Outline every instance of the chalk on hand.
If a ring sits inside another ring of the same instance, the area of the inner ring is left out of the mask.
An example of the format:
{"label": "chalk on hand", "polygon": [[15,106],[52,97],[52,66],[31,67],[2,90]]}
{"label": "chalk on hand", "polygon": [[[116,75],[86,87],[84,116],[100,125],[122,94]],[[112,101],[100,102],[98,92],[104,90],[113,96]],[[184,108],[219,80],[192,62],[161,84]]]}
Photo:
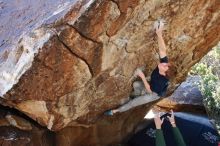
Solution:
{"label": "chalk on hand", "polygon": [[154,22],[154,29],[161,27],[159,26],[164,26],[165,21],[162,19],[158,19],[158,20]]}

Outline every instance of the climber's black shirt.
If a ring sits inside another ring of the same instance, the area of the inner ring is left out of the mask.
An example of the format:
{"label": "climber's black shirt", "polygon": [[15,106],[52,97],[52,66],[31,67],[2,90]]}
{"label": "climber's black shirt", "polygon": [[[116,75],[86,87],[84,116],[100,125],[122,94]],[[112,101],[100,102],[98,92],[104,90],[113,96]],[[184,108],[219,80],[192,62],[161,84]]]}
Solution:
{"label": "climber's black shirt", "polygon": [[[159,74],[159,70],[158,65],[153,71],[151,75],[151,77],[150,86],[152,91],[158,94],[158,96],[164,96],[166,93],[168,85],[169,80],[164,76]],[[160,57],[160,62],[163,63],[168,63],[168,59],[166,55],[165,57],[161,58]]]}

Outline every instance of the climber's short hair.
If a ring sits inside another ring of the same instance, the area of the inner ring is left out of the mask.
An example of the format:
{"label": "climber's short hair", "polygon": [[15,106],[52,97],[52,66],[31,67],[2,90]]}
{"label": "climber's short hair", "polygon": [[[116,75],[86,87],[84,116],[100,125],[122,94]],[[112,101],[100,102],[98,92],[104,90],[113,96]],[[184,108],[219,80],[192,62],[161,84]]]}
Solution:
{"label": "climber's short hair", "polygon": [[176,65],[175,65],[171,62],[169,62],[168,65],[169,68],[168,69],[165,73],[167,75],[165,77],[168,79],[173,79],[177,74],[177,69]]}

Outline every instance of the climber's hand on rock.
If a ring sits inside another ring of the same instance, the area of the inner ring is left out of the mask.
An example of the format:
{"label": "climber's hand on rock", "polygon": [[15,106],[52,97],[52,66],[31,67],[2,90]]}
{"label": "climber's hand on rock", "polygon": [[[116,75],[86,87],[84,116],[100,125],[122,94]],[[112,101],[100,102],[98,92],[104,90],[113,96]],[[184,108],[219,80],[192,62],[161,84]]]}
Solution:
{"label": "climber's hand on rock", "polygon": [[156,33],[158,36],[162,36],[162,33],[164,29],[164,24],[161,20],[159,21],[158,22],[158,26],[156,28]]}
{"label": "climber's hand on rock", "polygon": [[141,78],[145,78],[145,76],[143,72],[139,69],[136,70],[137,75]]}

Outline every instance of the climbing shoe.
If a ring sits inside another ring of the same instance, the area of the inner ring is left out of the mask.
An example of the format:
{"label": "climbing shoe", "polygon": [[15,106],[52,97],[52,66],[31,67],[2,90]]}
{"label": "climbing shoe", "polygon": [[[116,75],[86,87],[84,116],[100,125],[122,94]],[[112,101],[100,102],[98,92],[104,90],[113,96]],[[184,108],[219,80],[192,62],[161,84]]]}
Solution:
{"label": "climbing shoe", "polygon": [[113,115],[113,111],[111,110],[109,110],[105,112],[104,115],[111,116]]}

